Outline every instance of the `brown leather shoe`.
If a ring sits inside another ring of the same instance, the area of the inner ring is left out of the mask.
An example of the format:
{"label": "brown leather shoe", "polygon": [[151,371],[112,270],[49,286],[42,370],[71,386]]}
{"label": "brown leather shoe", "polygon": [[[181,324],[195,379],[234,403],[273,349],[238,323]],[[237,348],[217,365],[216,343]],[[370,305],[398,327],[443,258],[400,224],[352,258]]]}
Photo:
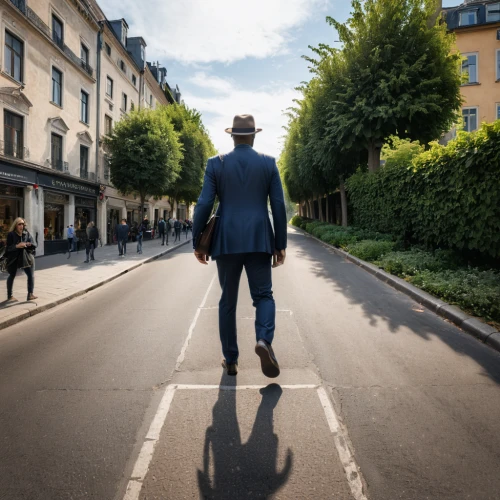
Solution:
{"label": "brown leather shoe", "polygon": [[38,297],[31,293],[32,294],[28,294],[27,300],[29,301],[34,300],[36,300]]}
{"label": "brown leather shoe", "polygon": [[222,367],[227,370],[227,375],[230,376],[236,376],[238,372],[237,366],[238,368],[238,364],[237,362],[232,364],[227,364],[225,360],[223,360],[222,363]]}
{"label": "brown leather shoe", "polygon": [[260,357],[261,363],[261,367],[263,374],[267,377],[272,378],[277,378],[280,374],[280,370],[279,365],[273,350],[270,344],[262,339],[257,342],[255,349],[256,354]]}
{"label": "brown leather shoe", "polygon": [[14,297],[10,297],[7,299],[7,303],[14,303],[19,302],[17,301],[19,300]]}

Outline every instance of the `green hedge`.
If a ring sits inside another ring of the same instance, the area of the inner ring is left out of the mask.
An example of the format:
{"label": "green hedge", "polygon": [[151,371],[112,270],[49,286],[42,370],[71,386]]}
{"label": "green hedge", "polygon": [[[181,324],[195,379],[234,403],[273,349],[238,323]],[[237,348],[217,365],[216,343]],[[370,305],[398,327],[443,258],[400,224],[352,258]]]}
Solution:
{"label": "green hedge", "polygon": [[386,165],[373,174],[359,171],[348,179],[347,186],[355,225],[375,231],[390,233],[400,239],[404,238],[420,242],[431,248],[442,247],[476,251],[499,259],[500,251],[500,120],[492,124],[485,124],[475,134],[459,133],[457,138],[446,146],[433,144],[427,152],[418,144],[399,141],[396,148],[387,152]]}
{"label": "green hedge", "polygon": [[359,242],[352,244],[347,247],[347,251],[351,254],[361,259],[372,262],[377,260],[383,256],[390,253],[393,249],[396,243],[389,241],[364,240]]}
{"label": "green hedge", "polygon": [[473,315],[500,322],[500,275],[492,270],[482,271],[475,269],[460,269],[434,272],[430,271],[423,271],[408,279],[411,283],[451,304],[456,305]]}

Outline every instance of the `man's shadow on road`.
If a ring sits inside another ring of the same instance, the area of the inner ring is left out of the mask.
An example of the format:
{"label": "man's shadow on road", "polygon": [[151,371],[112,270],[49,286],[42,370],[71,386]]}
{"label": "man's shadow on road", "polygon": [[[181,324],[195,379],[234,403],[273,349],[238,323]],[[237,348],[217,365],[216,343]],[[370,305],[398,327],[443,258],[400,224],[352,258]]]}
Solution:
{"label": "man's shadow on road", "polygon": [[220,386],[232,386],[232,389],[220,389],[218,399],[213,408],[213,422],[206,432],[203,460],[203,471],[198,470],[198,484],[202,498],[222,500],[226,499],[251,498],[267,499],[285,484],[291,472],[293,460],[293,452],[288,448],[285,464],[281,472],[277,472],[278,436],[274,433],[273,422],[273,412],[283,392],[279,384],[272,384],[260,390],[262,398],[248,443],[242,444],[236,409],[236,379],[223,374]]}

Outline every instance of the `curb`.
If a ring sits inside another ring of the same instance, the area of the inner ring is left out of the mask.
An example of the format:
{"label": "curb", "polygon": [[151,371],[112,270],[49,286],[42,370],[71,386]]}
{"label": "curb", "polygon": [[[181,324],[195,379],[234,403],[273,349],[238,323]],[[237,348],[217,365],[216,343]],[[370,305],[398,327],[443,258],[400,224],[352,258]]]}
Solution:
{"label": "curb", "polygon": [[191,242],[193,238],[190,238],[176,246],[165,250],[157,254],[142,261],[136,263],[127,269],[119,272],[114,275],[83,289],[48,303],[42,305],[21,313],[20,314],[0,322],[0,330],[4,329],[31,317],[53,308],[61,304],[83,295],[104,285],[119,278],[124,275],[146,264],[156,260],[165,255],[172,252],[185,245]]}
{"label": "curb", "polygon": [[457,307],[451,305],[418,288],[402,279],[396,276],[392,275],[372,264],[362,260],[346,252],[315,237],[311,234],[290,224],[289,226],[317,241],[323,245],[330,248],[338,255],[343,257],[359,266],[377,278],[410,297],[417,302],[438,315],[450,321],[463,330],[494,349],[500,353],[500,332],[493,327],[480,321],[480,320],[467,314]]}

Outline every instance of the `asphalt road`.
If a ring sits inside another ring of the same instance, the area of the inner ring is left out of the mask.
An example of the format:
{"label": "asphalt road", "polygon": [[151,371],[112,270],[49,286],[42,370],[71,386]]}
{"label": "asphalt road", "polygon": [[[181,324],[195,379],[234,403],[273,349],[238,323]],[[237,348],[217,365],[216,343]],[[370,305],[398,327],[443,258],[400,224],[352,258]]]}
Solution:
{"label": "asphalt road", "polygon": [[223,376],[217,329],[218,282],[214,280],[215,265],[198,265],[187,246],[86,295],[0,332],[0,500],[78,499],[121,500],[125,497],[147,499],[224,498],[295,498],[446,499],[499,499],[500,484],[500,355],[305,235],[290,229],[288,257],[285,266],[273,271],[278,312],[275,350],[282,367],[282,376],[273,380],[264,379],[254,352],[253,313],[246,280],[242,279],[238,320],[240,347],[240,372],[236,379]]}

